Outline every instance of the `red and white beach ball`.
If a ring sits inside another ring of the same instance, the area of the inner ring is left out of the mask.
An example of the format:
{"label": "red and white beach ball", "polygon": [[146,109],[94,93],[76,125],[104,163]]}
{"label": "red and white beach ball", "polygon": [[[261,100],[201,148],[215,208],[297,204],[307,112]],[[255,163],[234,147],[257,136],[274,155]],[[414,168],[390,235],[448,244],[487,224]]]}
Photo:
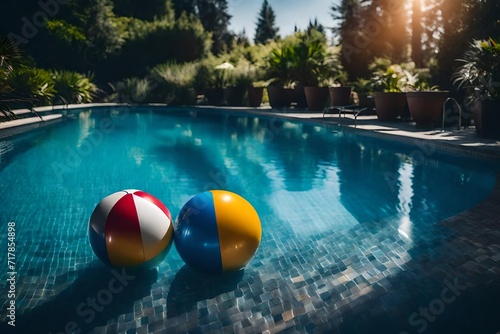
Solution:
{"label": "red and white beach ball", "polygon": [[111,266],[150,268],[157,266],[164,259],[172,244],[173,228],[171,214],[165,205],[155,197],[143,191],[137,190],[124,190],[112,194],[104,198],[95,208],[90,218],[88,231],[90,244],[94,252],[101,261]]}

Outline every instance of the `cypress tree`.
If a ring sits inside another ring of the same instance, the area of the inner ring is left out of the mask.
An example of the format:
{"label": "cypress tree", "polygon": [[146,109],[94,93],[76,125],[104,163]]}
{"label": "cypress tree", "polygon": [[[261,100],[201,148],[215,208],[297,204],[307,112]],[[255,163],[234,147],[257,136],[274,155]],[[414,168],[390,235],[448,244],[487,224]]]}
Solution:
{"label": "cypress tree", "polygon": [[255,37],[254,39],[255,43],[260,43],[265,44],[268,40],[277,39],[278,35],[279,28],[275,24],[276,17],[274,12],[267,0],[264,0],[260,11],[256,29]]}
{"label": "cypress tree", "polygon": [[308,26],[307,31],[315,30],[323,34],[325,34],[325,30],[323,26],[323,25],[318,22],[317,18],[316,17],[314,21],[310,20]]}

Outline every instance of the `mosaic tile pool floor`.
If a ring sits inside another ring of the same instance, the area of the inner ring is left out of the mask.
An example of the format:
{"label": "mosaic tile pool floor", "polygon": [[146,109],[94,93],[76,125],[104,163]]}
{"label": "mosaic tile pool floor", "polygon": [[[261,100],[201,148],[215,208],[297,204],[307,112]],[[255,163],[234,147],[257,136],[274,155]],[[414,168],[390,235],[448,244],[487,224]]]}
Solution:
{"label": "mosaic tile pool floor", "polygon": [[[17,282],[18,300],[15,330],[7,324],[6,302],[1,302],[0,333],[313,333],[500,333],[500,183],[497,178],[497,185],[488,199],[475,207],[432,226],[433,233],[407,238],[399,232],[402,217],[398,215],[376,219],[353,225],[347,223],[327,232],[310,233],[298,229],[293,239],[281,221],[267,222],[277,228],[272,235],[262,240],[261,249],[276,251],[271,254],[259,252],[245,270],[225,276],[207,276],[196,273],[182,264],[174,249],[157,269],[139,273],[105,267],[97,260],[79,234],[66,230],[66,235],[51,240],[40,238],[33,232],[18,245],[20,257],[29,253],[29,259],[19,271],[24,271],[23,279]],[[317,210],[309,210],[296,220],[296,224],[317,224],[318,218],[325,219]],[[63,219],[68,221],[81,219],[81,210],[76,208],[67,212]],[[2,220],[17,215],[4,207]],[[337,211],[348,222],[350,218],[347,211]],[[3,294],[6,290],[6,283],[2,280],[0,287]],[[313,198],[320,208],[323,204],[320,198]],[[292,196],[286,201],[295,206]]]}
{"label": "mosaic tile pool floor", "polygon": [[[268,259],[258,255],[247,270],[223,277],[209,276],[202,277],[183,266],[173,278],[154,270],[141,274],[110,270],[94,261],[91,266],[75,263],[74,270],[57,271],[46,280],[37,279],[46,276],[43,266],[31,273],[31,278],[19,284],[18,288],[31,297],[23,313],[17,317],[16,333],[47,333],[75,327],[69,322],[72,318],[82,332],[97,333],[329,333],[497,333],[500,328],[499,314],[500,282],[500,187],[496,188],[495,195],[478,207],[440,223],[453,231],[436,235],[435,241],[417,240],[418,246],[428,251],[412,255],[406,242],[393,231],[398,228],[389,224],[381,232],[373,233],[371,226],[383,222],[374,222],[337,233],[320,234],[308,240],[272,240],[267,242],[279,244],[284,254]],[[103,292],[114,277],[123,285],[123,291],[109,296]],[[90,306],[89,297],[97,299],[96,311]],[[67,265],[70,255],[66,255],[57,260]],[[4,322],[1,328],[4,334],[7,327]],[[44,245],[31,245],[43,249]],[[85,305],[76,313],[80,304]]]}

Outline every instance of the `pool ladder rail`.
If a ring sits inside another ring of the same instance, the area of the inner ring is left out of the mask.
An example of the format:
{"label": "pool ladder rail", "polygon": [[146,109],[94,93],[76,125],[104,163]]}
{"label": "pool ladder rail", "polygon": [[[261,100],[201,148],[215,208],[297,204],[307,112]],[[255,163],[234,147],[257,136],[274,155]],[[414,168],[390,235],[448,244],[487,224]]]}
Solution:
{"label": "pool ladder rail", "polygon": [[[65,117],[67,116],[69,103],[64,97],[58,94],[57,96],[63,103],[63,108],[61,110],[61,114]],[[52,111],[54,111],[55,104],[52,104]]]}
{"label": "pool ladder rail", "polygon": [[323,121],[325,120],[325,115],[335,113],[339,112],[338,113],[339,117],[338,118],[338,127],[342,126],[342,113],[344,114],[344,118],[345,118],[346,110],[352,110],[352,114],[354,115],[354,126],[356,129],[357,123],[357,117],[367,110],[369,109],[366,107],[360,107],[357,105],[352,104],[354,105],[332,106],[324,109],[322,117]]}
{"label": "pool ladder rail", "polygon": [[444,102],[443,104],[442,117],[442,121],[441,132],[444,132],[444,126],[446,115],[446,106],[449,101],[453,101],[453,102],[458,108],[459,113],[458,122],[458,131],[462,130],[461,129],[462,111],[462,109],[460,105],[456,99],[452,97],[448,97]]}
{"label": "pool ladder rail", "polygon": [[[361,108],[356,105],[347,105],[343,106],[334,106],[326,108],[323,111],[322,119],[325,120],[325,115],[334,113],[338,113],[339,117],[338,118],[338,126],[340,127],[342,124],[342,112],[345,118],[345,112],[350,109],[353,110],[354,120],[354,126],[356,129],[357,123],[357,117],[359,116],[369,108],[365,108],[367,107]],[[456,99],[452,97],[448,97],[443,103],[442,114],[442,122],[441,131],[444,132],[444,125],[446,117],[446,107],[449,101],[451,101],[457,106],[459,114],[458,117],[458,124],[457,128],[460,132],[462,125],[462,108]]]}

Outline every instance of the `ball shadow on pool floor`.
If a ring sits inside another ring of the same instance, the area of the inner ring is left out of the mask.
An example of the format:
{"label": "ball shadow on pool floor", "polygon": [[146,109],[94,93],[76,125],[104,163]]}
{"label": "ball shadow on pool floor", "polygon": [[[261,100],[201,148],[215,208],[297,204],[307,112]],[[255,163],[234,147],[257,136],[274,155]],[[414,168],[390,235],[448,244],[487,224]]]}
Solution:
{"label": "ball shadow on pool floor", "polygon": [[[97,327],[105,325],[111,319],[117,318],[120,314],[134,314],[134,302],[141,299],[150,294],[152,285],[157,281],[158,273],[156,269],[140,272],[134,272],[130,269],[116,268],[110,268],[96,261],[80,272],[74,273],[77,279],[54,297],[50,300],[21,315],[16,316],[15,333],[43,333],[78,332],[79,328],[82,333],[86,333]],[[0,333],[7,333],[11,327],[7,324],[8,318],[0,326]]]}
{"label": "ball shadow on pool floor", "polygon": [[197,308],[197,302],[214,298],[222,294],[237,290],[239,283],[243,280],[244,276],[257,276],[249,272],[245,275],[245,269],[229,273],[217,275],[200,273],[192,269],[185,264],[178,272],[170,285],[170,289],[167,298],[167,317],[171,318],[193,310]]}

